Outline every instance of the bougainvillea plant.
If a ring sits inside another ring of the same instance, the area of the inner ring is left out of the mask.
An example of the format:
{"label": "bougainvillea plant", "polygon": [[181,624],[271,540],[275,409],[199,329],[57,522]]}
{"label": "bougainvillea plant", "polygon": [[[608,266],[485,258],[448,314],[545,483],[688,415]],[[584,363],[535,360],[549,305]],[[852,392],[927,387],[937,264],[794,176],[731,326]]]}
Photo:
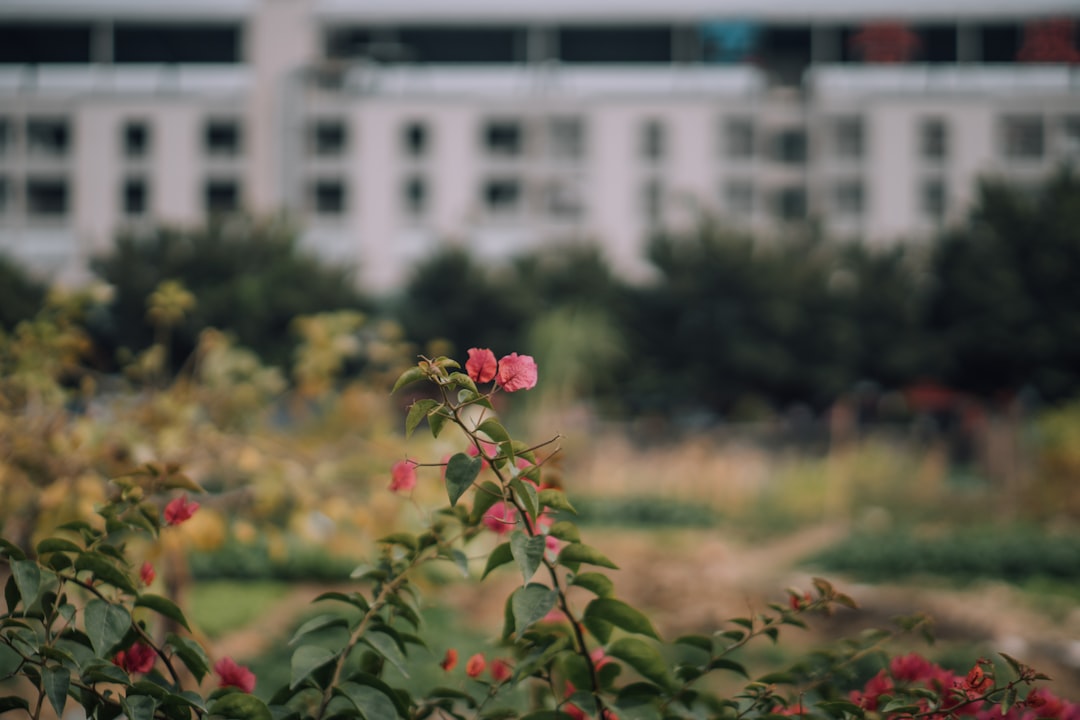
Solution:
{"label": "bougainvillea plant", "polygon": [[[735,720],[789,716],[861,720],[865,718],[1080,718],[1079,706],[1062,701],[1040,684],[1047,677],[1004,654],[1001,669],[983,659],[959,676],[912,654],[888,658],[886,648],[893,635],[922,628],[923,618],[903,619],[895,632],[874,632],[809,655],[785,670],[751,677],[738,652],[755,640],[777,641],[784,626],[803,627],[807,615],[856,604],[824,579],[708,633],[663,639],[648,615],[621,598],[608,572],[617,566],[600,548],[586,542],[574,520],[574,506],[563,490],[544,482],[548,460],[556,450],[554,439],[531,445],[513,437],[495,412],[494,394],[527,391],[538,383],[538,370],[532,357],[512,353],[497,360],[490,350],[473,348],[464,367],[448,357],[424,358],[401,375],[393,389],[426,382],[431,392],[411,404],[404,423],[407,436],[425,424],[435,437],[453,432],[461,450],[436,463],[403,458],[391,468],[391,491],[410,494],[422,483],[440,483],[447,501],[426,514],[431,523],[419,532],[395,532],[380,539],[373,561],[354,572],[355,590],[327,592],[314,601],[321,610],[298,627],[291,641],[290,676],[283,688],[264,688],[250,670],[227,657],[215,657],[197,642],[180,606],[148,590],[157,573],[132,550],[134,538],[158,539],[199,511],[188,495],[202,490],[176,467],[151,464],[111,481],[113,492],[96,517],[70,522],[31,549],[0,538],[0,562],[8,572],[0,627],[0,714],[39,720],[47,708],[60,717],[76,706],[94,719],[173,720],[212,717],[265,720],[472,718],[542,720],[585,718],[723,718]],[[516,573],[521,580],[506,599],[501,632],[490,648],[463,659],[456,648],[428,647],[419,605],[418,570],[431,563],[448,563],[479,582],[495,571]],[[441,667],[447,686],[412,692],[400,681],[418,662]],[[879,658],[881,672],[852,686],[856,664]],[[719,675],[739,679],[740,690],[721,694],[713,680]]]}

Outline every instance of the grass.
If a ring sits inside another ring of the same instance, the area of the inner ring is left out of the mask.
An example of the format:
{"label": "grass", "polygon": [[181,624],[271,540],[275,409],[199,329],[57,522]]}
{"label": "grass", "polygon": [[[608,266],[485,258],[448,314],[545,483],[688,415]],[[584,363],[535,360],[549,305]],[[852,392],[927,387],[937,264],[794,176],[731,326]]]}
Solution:
{"label": "grass", "polygon": [[200,581],[192,586],[188,600],[188,614],[190,621],[210,638],[218,638],[228,632],[241,629],[264,615],[272,605],[288,593],[289,587],[288,583],[268,581]]}

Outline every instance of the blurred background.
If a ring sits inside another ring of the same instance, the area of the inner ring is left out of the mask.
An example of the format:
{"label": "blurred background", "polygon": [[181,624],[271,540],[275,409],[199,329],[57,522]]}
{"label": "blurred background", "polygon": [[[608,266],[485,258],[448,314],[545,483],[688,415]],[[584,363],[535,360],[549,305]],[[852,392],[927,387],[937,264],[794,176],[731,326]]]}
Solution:
{"label": "blurred background", "polygon": [[[4,537],[28,546],[47,529],[91,511],[109,477],[151,460],[178,462],[211,492],[174,547],[146,547],[170,593],[188,602],[204,636],[266,676],[288,672],[284,645],[312,596],[340,583],[393,524],[423,522],[418,508],[442,498],[434,469],[409,505],[387,491],[390,463],[407,455],[433,461],[460,449],[460,438],[404,440],[399,429],[411,397],[387,397],[393,378],[420,354],[463,357],[471,346],[535,356],[541,384],[505,402],[508,424],[537,441],[561,435],[547,473],[567,488],[586,528],[617,563],[620,592],[656,613],[665,634],[706,630],[816,573],[848,586],[865,609],[833,619],[829,635],[925,610],[936,618],[939,644],[919,650],[957,670],[1001,649],[1054,675],[1060,695],[1080,700],[1080,73],[1079,10],[1073,0],[913,1],[703,0],[512,3],[422,0],[6,0],[0,7],[0,517]],[[503,608],[445,573],[425,579],[444,607],[428,618],[440,643],[466,648],[499,631]],[[782,662],[790,647],[747,658],[753,665]]]}

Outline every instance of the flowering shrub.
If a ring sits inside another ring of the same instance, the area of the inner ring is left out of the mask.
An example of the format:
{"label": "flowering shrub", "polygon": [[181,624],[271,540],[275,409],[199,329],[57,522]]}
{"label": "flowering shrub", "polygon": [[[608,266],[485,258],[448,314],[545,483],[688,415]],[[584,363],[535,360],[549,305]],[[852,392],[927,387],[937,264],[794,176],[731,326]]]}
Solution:
{"label": "flowering shrub", "polygon": [[[736,657],[739,650],[764,637],[776,642],[783,626],[804,627],[808,615],[856,603],[824,579],[788,592],[786,598],[706,634],[691,634],[665,642],[648,615],[621,599],[606,571],[617,567],[600,549],[586,542],[572,518],[575,508],[562,489],[545,484],[545,465],[557,449],[554,439],[532,445],[513,438],[494,411],[493,395],[531,389],[539,380],[533,358],[512,353],[497,360],[490,350],[473,348],[464,368],[450,358],[422,359],[398,378],[394,390],[419,381],[431,384],[435,395],[414,401],[404,421],[407,436],[425,424],[434,436],[457,431],[461,450],[436,463],[403,459],[392,466],[390,491],[410,494],[423,482],[443,485],[448,502],[426,514],[431,521],[420,533],[395,532],[379,539],[377,557],[354,572],[356,590],[327,592],[315,600],[316,606],[346,606],[351,614],[326,611],[309,618],[294,632],[288,684],[279,688],[259,688],[251,671],[227,657],[213,659],[194,637],[181,607],[149,589],[156,575],[152,564],[138,563],[128,542],[136,536],[165,540],[200,509],[187,495],[202,490],[175,466],[152,464],[116,479],[96,518],[71,521],[30,549],[0,538],[0,562],[9,572],[0,619],[0,680],[21,679],[14,694],[0,695],[0,714],[13,711],[38,720],[47,704],[60,716],[74,704],[96,719],[165,720],[217,717],[245,720],[285,720],[467,718],[553,720],[572,718],[766,718],[788,715],[822,718],[993,718],[1080,720],[1080,710],[1035,683],[1048,678],[1005,654],[1008,677],[983,660],[959,677],[915,655],[896,656],[862,687],[848,688],[855,663],[883,655],[894,633],[879,631],[814,654],[785,671],[754,677]],[[482,560],[481,579],[505,567],[520,575],[520,583],[507,598],[498,645],[460,662],[456,648],[429,648],[441,661],[414,650],[426,646],[414,582],[421,567],[446,562],[469,576]],[[397,684],[415,663],[439,664],[448,683],[416,694]],[[712,680],[718,674],[740,677],[745,684],[739,692],[719,695]],[[921,629],[923,618],[902,620],[896,633]],[[466,551],[495,545],[479,557]]]}

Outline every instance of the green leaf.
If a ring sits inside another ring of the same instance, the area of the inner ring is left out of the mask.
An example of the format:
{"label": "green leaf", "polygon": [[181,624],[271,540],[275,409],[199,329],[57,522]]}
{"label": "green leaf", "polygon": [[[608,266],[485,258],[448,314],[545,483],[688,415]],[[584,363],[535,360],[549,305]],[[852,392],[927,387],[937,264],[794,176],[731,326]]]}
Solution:
{"label": "green leaf", "polygon": [[174,649],[175,654],[195,677],[199,682],[209,672],[210,668],[209,660],[202,646],[190,638],[179,636],[170,632],[166,638],[166,644]]}
{"label": "green leaf", "polygon": [[580,543],[572,543],[562,548],[558,558],[560,563],[564,564],[569,563],[582,563],[605,567],[612,569],[618,569],[618,566],[596,549]]}
{"label": "green leaf", "polygon": [[489,418],[476,427],[477,431],[482,432],[493,442],[498,443],[509,442],[510,438],[507,432],[500,422],[494,418]]}
{"label": "green leaf", "polygon": [[515,632],[520,636],[524,630],[548,614],[555,606],[558,596],[558,592],[543,585],[531,583],[515,591],[511,598]]}
{"label": "green leaf", "polygon": [[6,644],[0,643],[0,681],[1,681],[15,674],[18,670],[22,663],[22,657],[14,650]]}
{"label": "green leaf", "polygon": [[677,645],[684,645],[696,648],[705,652],[711,655],[713,650],[713,644],[711,638],[701,635],[685,635],[678,638],[673,643]]}
{"label": "green leaf", "polygon": [[391,394],[397,392],[400,388],[418,381],[424,379],[424,372],[420,367],[414,366],[404,371],[397,379],[392,389]]}
{"label": "green leaf", "polygon": [[474,381],[467,374],[459,372],[451,372],[448,377],[449,381],[466,391],[474,395],[478,395],[478,390]]}
{"label": "green leaf", "polygon": [[312,645],[306,645],[298,648],[293,654],[291,660],[291,672],[290,689],[294,689],[300,684],[314,671],[332,661],[337,657],[336,653],[326,648]]}
{"label": "green leaf", "polygon": [[576,543],[581,542],[580,532],[576,525],[570,521],[563,520],[554,523],[549,530],[549,534],[559,539],[567,542]]}
{"label": "green leaf", "polygon": [[10,567],[22,599],[24,611],[28,610],[36,601],[41,590],[41,570],[36,562],[27,560],[11,561]]}
{"label": "green leaf", "polygon": [[435,411],[428,415],[428,423],[433,437],[438,438],[446,422],[451,419],[447,413],[440,409]]}
{"label": "green leaf", "polygon": [[351,702],[366,720],[387,720],[398,715],[396,706],[392,699],[379,689],[371,686],[348,681],[341,684],[334,690]]}
{"label": "green leaf", "polygon": [[103,658],[112,647],[119,643],[131,626],[131,616],[125,608],[100,599],[96,598],[89,601],[84,610],[84,623],[86,633],[90,640],[96,655]]}
{"label": "green leaf", "polygon": [[400,545],[410,550],[415,551],[418,546],[418,541],[416,536],[410,533],[398,532],[380,538],[376,541],[383,544]]}
{"label": "green leaf", "polygon": [[491,481],[483,481],[478,487],[474,500],[473,508],[469,516],[472,523],[479,522],[485,513],[498,502],[502,501],[502,491],[498,485]]}
{"label": "green leaf", "polygon": [[4,555],[13,560],[25,560],[26,556],[22,549],[11,542],[3,538],[0,538],[0,555]]}
{"label": "green leaf", "polygon": [[555,710],[539,710],[520,717],[520,720],[573,720],[573,716],[561,711]]}
{"label": "green leaf", "polygon": [[363,635],[362,640],[387,660],[405,677],[409,677],[405,655],[393,637],[385,632],[377,631],[370,631]]}
{"label": "green leaf", "polygon": [[157,700],[152,697],[145,695],[129,695],[120,699],[121,705],[129,720],[153,720],[155,711],[157,707]]}
{"label": "green leaf", "polygon": [[457,549],[452,549],[450,553],[452,560],[461,572],[463,577],[467,578],[469,575],[469,561],[465,553]]}
{"label": "green leaf", "polygon": [[513,532],[509,543],[512,555],[523,575],[523,583],[528,583],[536,572],[542,561],[546,545],[545,537],[538,535],[531,537],[519,530]]}
{"label": "green leaf", "polygon": [[42,676],[42,682],[47,696],[58,717],[62,717],[67,698],[67,694],[70,683],[70,672],[68,668],[56,666],[48,666],[43,669]]}
{"label": "green leaf", "polygon": [[89,571],[99,580],[133,595],[137,594],[137,590],[127,573],[121,570],[103,555],[95,553],[85,552],[78,556],[75,562],[75,568],[79,571]]}
{"label": "green leaf", "polygon": [[1002,716],[1007,716],[1010,710],[1016,702],[1018,693],[1016,687],[1008,687],[1003,694],[1000,703],[1000,711]]}
{"label": "green leaf", "polygon": [[38,543],[36,550],[39,556],[55,552],[83,552],[83,548],[71,541],[61,538],[47,538]]}
{"label": "green leaf", "polygon": [[425,417],[435,408],[440,406],[440,403],[432,399],[420,399],[413,403],[407,415],[405,425],[406,437],[410,437],[414,430]]}
{"label": "green leaf", "polygon": [[232,720],[272,720],[272,714],[266,703],[253,695],[241,692],[230,692],[211,702],[208,708],[209,715],[218,716]]}
{"label": "green leaf", "polygon": [[530,518],[537,518],[539,511],[537,503],[537,491],[534,485],[530,482],[524,481],[519,478],[513,478],[510,482],[510,487],[521,502]]}
{"label": "green leaf", "polygon": [[[348,681],[361,685],[372,687],[379,691],[384,695],[391,699],[396,709],[399,716],[404,717],[408,716],[409,712],[409,708],[406,700],[382,680],[374,675],[362,672],[356,672],[349,676]],[[380,718],[380,720],[388,720],[388,718]]]}
{"label": "green leaf", "polygon": [[445,473],[447,490],[451,506],[455,505],[458,500],[477,478],[482,466],[482,459],[478,457],[470,457],[464,453],[457,453],[449,459]]}
{"label": "green leaf", "polygon": [[560,490],[548,488],[550,489],[541,490],[538,497],[539,503],[542,507],[549,507],[558,511],[565,511],[577,514],[564,492]]}
{"label": "green leaf", "polygon": [[627,632],[644,635],[660,640],[660,637],[647,616],[624,602],[608,597],[602,597],[593,600],[586,608],[584,614],[585,618],[596,618],[611,624]]}
{"label": "green leaf", "polygon": [[745,679],[750,679],[748,674],[744,667],[740,663],[724,658],[713,658],[707,666],[709,670],[727,670],[742,675]]}
{"label": "green leaf", "polygon": [[181,610],[177,605],[167,598],[156,594],[144,593],[135,602],[135,607],[146,607],[181,625],[190,632],[191,629],[186,618]]}
{"label": "green leaf", "polygon": [[321,614],[306,621],[297,629],[288,645],[294,645],[301,637],[314,631],[333,626],[348,626],[347,619],[339,615],[329,614]]}
{"label": "green leaf", "polygon": [[576,575],[571,582],[572,585],[582,587],[592,592],[599,597],[610,597],[614,592],[614,584],[609,578],[601,573],[595,572],[587,572]]}
{"label": "green leaf", "polygon": [[29,712],[29,704],[27,700],[13,696],[8,697],[0,697],[0,714],[13,710],[21,710]]}
{"label": "green leaf", "polygon": [[656,699],[662,697],[664,690],[651,682],[636,682],[627,685],[620,689],[617,696],[616,702],[619,707],[628,708],[651,704]]}
{"label": "green leaf", "polygon": [[494,548],[488,557],[486,565],[481,579],[484,579],[493,570],[505,564],[512,562],[514,559],[510,543],[506,542]]}
{"label": "green leaf", "polygon": [[667,670],[666,664],[656,648],[642,640],[632,637],[623,637],[612,643],[607,649],[607,654],[625,662],[642,676],[656,684],[666,688],[673,688],[673,680]]}

